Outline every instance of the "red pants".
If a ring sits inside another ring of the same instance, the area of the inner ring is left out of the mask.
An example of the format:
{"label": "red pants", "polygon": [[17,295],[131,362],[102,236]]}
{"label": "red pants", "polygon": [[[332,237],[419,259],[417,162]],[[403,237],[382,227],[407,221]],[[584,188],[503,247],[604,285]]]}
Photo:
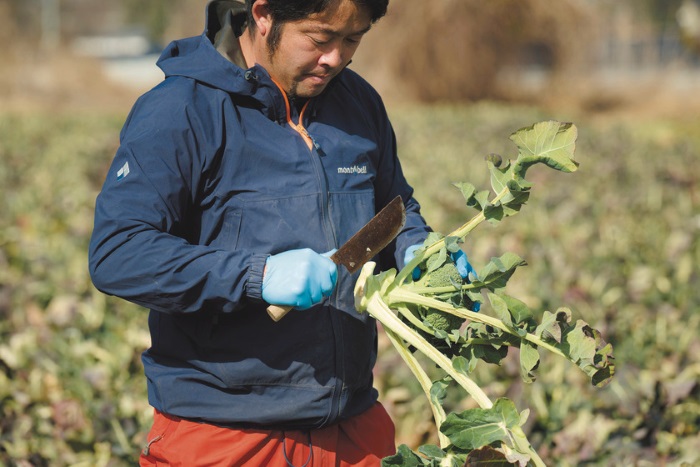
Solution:
{"label": "red pants", "polygon": [[164,466],[197,467],[201,466],[300,467],[316,467],[379,466],[382,458],[396,453],[393,422],[381,404],[376,403],[371,409],[353,418],[332,426],[310,431],[273,431],[242,429],[232,429],[180,419],[155,411],[153,425],[148,436],[148,443],[140,458],[140,466]]}

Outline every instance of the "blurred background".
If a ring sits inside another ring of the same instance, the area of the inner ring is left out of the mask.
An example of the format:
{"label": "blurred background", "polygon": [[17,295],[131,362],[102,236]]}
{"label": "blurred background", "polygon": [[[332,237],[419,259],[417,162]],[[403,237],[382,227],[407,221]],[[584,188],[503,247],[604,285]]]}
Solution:
{"label": "blurred background", "polygon": [[[700,260],[700,0],[391,0],[388,13],[364,39],[352,65],[383,94],[396,130],[401,160],[429,223],[444,234],[472,217],[451,182],[467,181],[486,188],[489,180],[484,155],[494,152],[514,157],[510,133],[541,120],[573,121],[578,127],[577,157],[581,169],[572,175],[533,169],[533,194],[521,213],[496,227],[480,226],[463,245],[476,269],[507,250],[517,253],[530,264],[511,279],[507,292],[528,304],[538,314],[564,305],[601,332],[614,347],[618,372],[608,387],[596,389],[569,363],[543,354],[538,380],[529,385],[519,381],[517,355],[510,355],[502,366],[478,367],[473,377],[492,398],[507,396],[531,412],[526,429],[531,442],[550,465],[700,465],[700,281],[697,265]],[[95,199],[118,144],[119,131],[134,100],[163,78],[154,61],[168,41],[202,33],[206,0],[0,0],[0,411],[0,466],[134,466],[151,420],[139,354],[149,345],[145,310],[95,291],[87,274],[87,251]],[[436,440],[430,412],[417,384],[384,338],[374,381],[397,426],[397,441],[414,447]],[[455,410],[473,407],[473,401],[454,395],[447,402]]]}
{"label": "blurred background", "polygon": [[[392,2],[387,15],[364,41],[368,44],[360,49],[353,64],[390,100],[430,102],[492,99],[573,106],[586,111],[605,112],[631,106],[661,107],[697,105],[700,40],[700,10],[696,0],[565,0],[554,2],[543,0],[481,2],[469,0],[442,0],[438,2],[406,0]],[[129,106],[129,99],[157,83],[162,76],[154,64],[159,52],[171,39],[201,34],[206,0],[113,0],[105,3],[94,0],[2,0],[0,7],[0,34],[3,40],[0,97],[3,108],[22,108],[37,102],[54,108],[105,105]]]}

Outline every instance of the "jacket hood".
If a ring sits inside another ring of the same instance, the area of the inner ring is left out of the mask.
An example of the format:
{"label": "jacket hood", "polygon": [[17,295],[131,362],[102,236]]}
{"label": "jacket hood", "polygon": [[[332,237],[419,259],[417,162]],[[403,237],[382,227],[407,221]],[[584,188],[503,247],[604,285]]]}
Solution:
{"label": "jacket hood", "polygon": [[215,88],[231,93],[253,98],[266,103],[265,107],[279,105],[270,101],[270,90],[277,90],[265,69],[257,65],[247,70],[238,39],[245,29],[246,15],[244,2],[234,0],[214,0],[207,5],[206,14],[206,28],[201,36],[172,41],[163,51],[157,63],[167,77],[180,76],[191,78]]}

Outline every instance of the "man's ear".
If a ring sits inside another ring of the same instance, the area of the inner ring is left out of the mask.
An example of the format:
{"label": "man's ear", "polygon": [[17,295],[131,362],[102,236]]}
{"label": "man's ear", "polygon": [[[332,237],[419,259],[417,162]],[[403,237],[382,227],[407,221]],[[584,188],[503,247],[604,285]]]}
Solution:
{"label": "man's ear", "polygon": [[272,18],[267,0],[256,0],[252,6],[252,12],[253,20],[255,21],[258,32],[264,37],[270,31],[272,24]]}

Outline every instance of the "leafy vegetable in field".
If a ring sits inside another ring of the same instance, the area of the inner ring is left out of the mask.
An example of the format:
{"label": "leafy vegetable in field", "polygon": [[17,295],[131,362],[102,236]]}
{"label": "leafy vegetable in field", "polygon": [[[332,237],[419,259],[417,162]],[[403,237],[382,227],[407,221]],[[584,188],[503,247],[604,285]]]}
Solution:
{"label": "leafy vegetable in field", "polygon": [[[476,226],[485,221],[497,224],[505,218],[518,213],[529,197],[532,184],[525,179],[528,169],[538,163],[563,172],[573,172],[579,167],[573,157],[577,132],[574,124],[546,121],[517,131],[510,137],[519,149],[517,159],[504,163],[500,156],[490,155],[487,159],[494,196],[488,191],[479,191],[470,183],[456,183],[468,205],[478,211],[474,217],[447,236],[432,234],[402,271],[391,270],[373,276],[374,263],[365,265],[356,286],[356,306],[362,312],[367,312],[381,322],[389,338],[418,379],[430,403],[439,433],[440,446],[424,445],[416,453],[402,445],[397,454],[383,461],[384,466],[463,465],[470,460],[545,465],[530,444],[522,428],[528,416],[529,410],[519,412],[513,402],[505,398],[492,401],[470,377],[478,362],[500,363],[511,347],[519,349],[521,378],[526,382],[532,382],[540,362],[540,349],[547,350],[571,361],[590,377],[593,385],[601,387],[607,384],[614,374],[612,347],[601,339],[600,333],[581,320],[573,322],[571,310],[565,308],[543,313],[539,322],[525,303],[505,293],[505,286],[517,268],[526,265],[526,261],[510,252],[493,259],[475,275],[463,281],[451,259],[451,255]],[[447,391],[455,384],[475,400],[480,407],[446,415],[443,405]],[[423,353],[445,372],[442,378],[432,381],[414,355],[415,350]],[[474,312],[474,303],[483,303],[486,298],[494,315]],[[416,267],[422,272],[418,279],[412,278]]]}

